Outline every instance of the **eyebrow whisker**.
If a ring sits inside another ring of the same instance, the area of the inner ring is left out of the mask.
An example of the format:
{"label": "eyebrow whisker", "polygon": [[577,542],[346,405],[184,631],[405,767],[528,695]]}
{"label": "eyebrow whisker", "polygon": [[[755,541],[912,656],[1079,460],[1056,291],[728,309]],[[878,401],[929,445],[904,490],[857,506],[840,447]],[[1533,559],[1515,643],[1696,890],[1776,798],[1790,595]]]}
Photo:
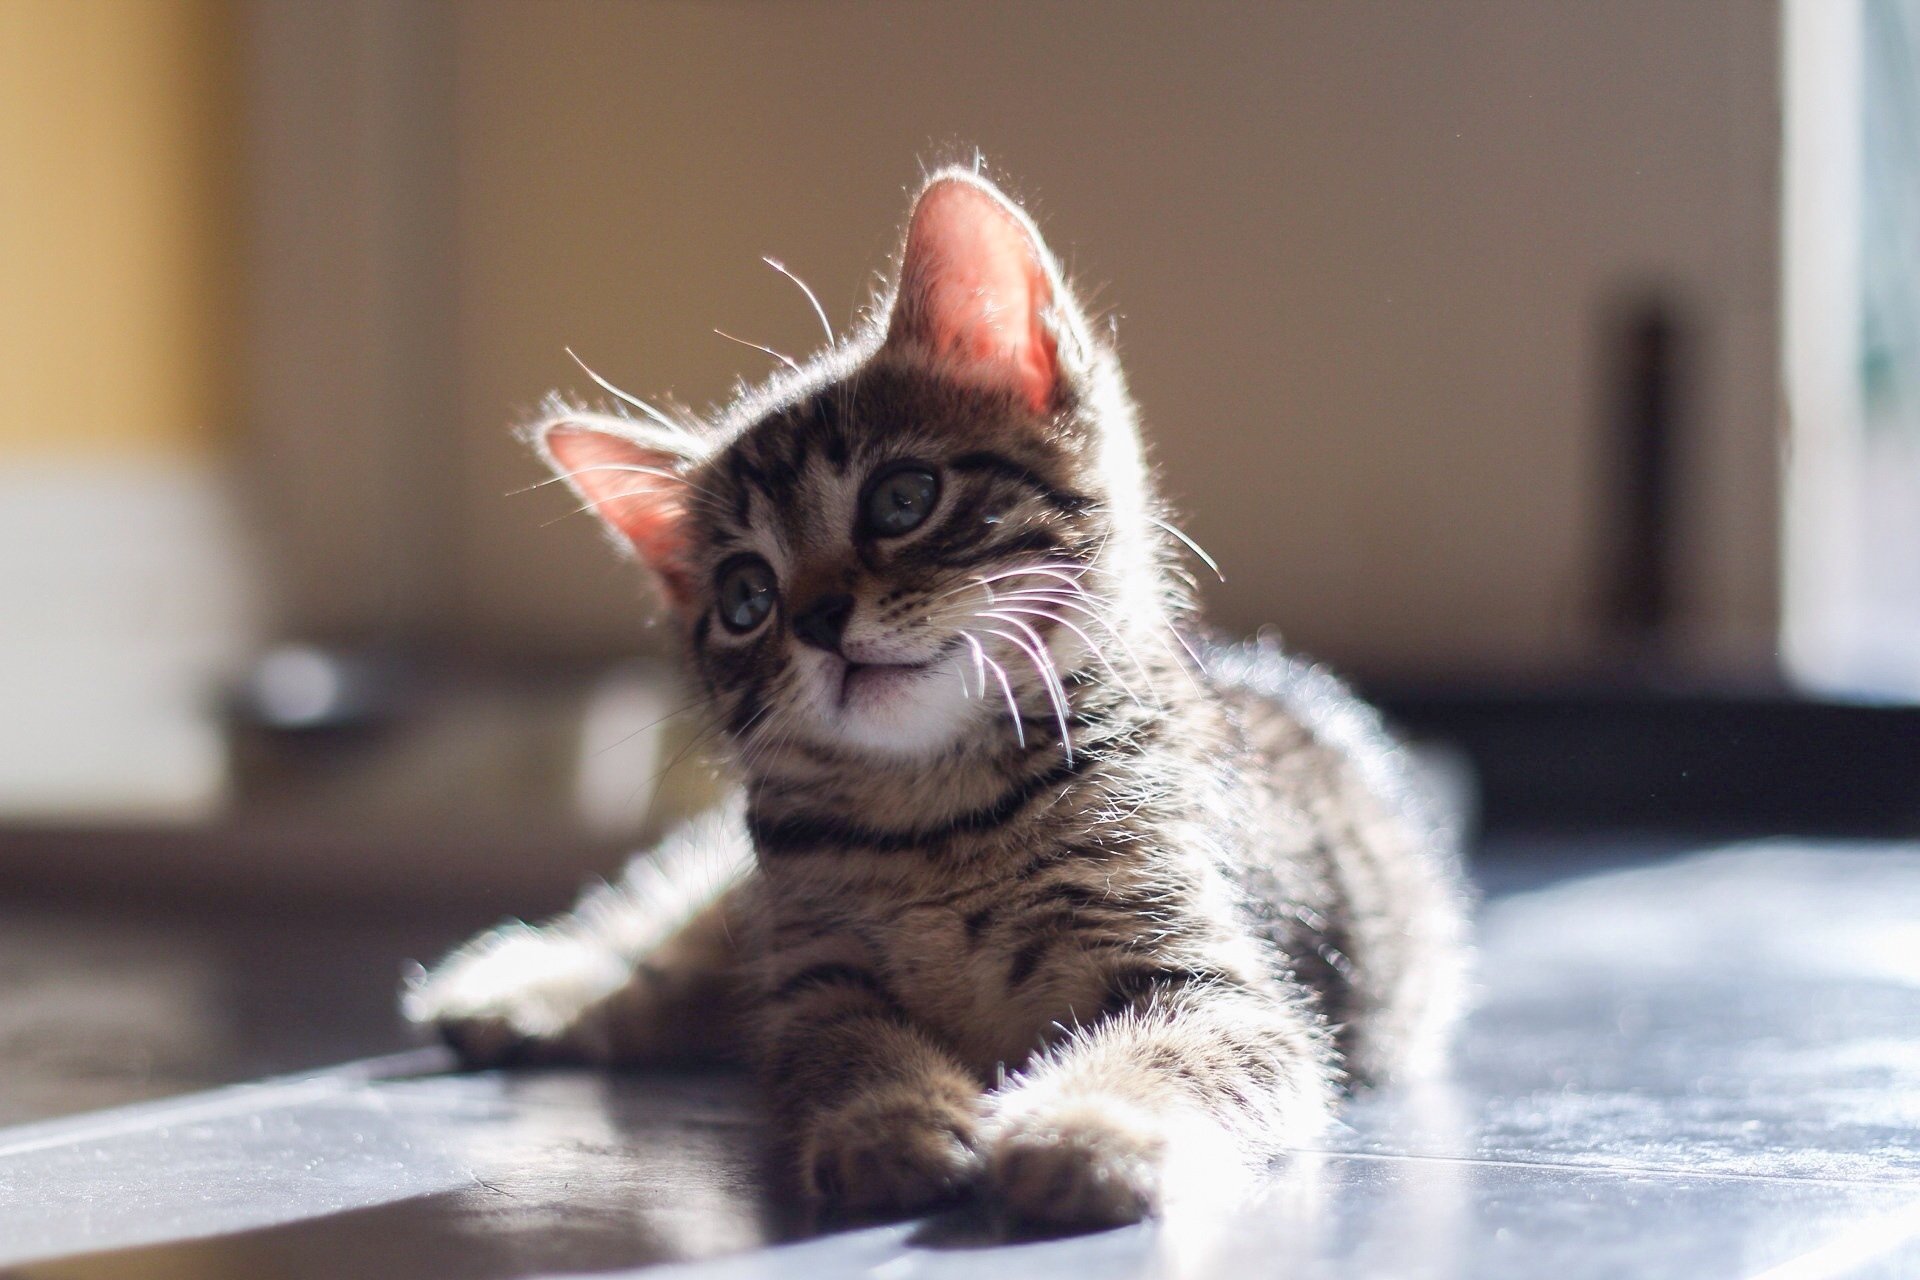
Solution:
{"label": "eyebrow whisker", "polygon": [[564,347],[564,351],[596,385],[619,400],[638,409],[656,423],[680,435],[692,439],[698,436],[685,424],[677,421],[646,401],[619,388],[593,370],[569,347]]}
{"label": "eyebrow whisker", "polygon": [[810,304],[824,331],[829,349],[837,343],[837,338],[822,305],[812,289],[804,281],[777,259],[763,255],[762,261],[790,280],[799,288]]}
{"label": "eyebrow whisker", "polygon": [[716,327],[711,331],[723,338],[760,352],[778,361],[795,373],[801,373],[801,366],[792,358],[767,346],[734,335]]}

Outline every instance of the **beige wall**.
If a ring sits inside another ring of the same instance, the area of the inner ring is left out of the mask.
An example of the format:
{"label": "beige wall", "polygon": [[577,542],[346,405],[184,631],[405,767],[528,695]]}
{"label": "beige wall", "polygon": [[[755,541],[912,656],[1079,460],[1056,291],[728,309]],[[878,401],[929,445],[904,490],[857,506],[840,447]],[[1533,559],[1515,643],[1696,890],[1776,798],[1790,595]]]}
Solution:
{"label": "beige wall", "polygon": [[989,5],[473,3],[442,11],[452,73],[455,426],[430,479],[451,483],[445,613],[466,645],[510,652],[609,653],[641,642],[631,583],[555,490],[505,497],[537,475],[504,428],[552,386],[586,387],[561,350],[569,344],[620,384],[703,403],[766,362],[710,334],[713,325],[799,352],[817,340],[807,306],[758,256],[784,257],[844,321],[889,250],[917,164],[974,143],[1022,189],[1097,307],[1113,313],[1168,483],[1230,579],[1212,592],[1218,620],[1241,631],[1272,621],[1294,642],[1373,672],[1555,671],[1585,664],[1604,650],[1590,623],[1602,470],[1602,314],[1620,293],[1657,285],[1684,307],[1697,339],[1682,504],[1684,648],[1744,665],[1772,650],[1775,602],[1776,5],[1770,0],[1455,0],[1449,3],[1127,3]]}

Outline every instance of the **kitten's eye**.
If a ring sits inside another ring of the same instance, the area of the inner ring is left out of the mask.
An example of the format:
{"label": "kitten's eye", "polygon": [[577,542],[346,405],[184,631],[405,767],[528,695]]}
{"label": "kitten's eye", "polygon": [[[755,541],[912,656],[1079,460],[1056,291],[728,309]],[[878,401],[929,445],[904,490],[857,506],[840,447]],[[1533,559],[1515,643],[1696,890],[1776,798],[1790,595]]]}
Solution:
{"label": "kitten's eye", "polygon": [[758,627],[770,614],[777,597],[777,584],[771,567],[757,556],[742,556],[722,567],[717,577],[718,612],[723,623],[733,633],[745,633]]}
{"label": "kitten's eye", "polygon": [[894,468],[882,474],[870,484],[862,506],[865,530],[870,536],[883,537],[897,536],[910,531],[925,521],[938,500],[940,489],[939,480],[933,472],[920,466],[908,465]]}

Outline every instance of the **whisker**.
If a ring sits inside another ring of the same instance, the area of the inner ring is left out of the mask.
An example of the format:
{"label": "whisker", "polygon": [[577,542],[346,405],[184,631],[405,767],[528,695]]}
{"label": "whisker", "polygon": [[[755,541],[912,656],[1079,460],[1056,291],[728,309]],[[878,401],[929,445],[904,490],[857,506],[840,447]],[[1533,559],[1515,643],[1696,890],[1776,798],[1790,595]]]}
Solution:
{"label": "whisker", "polygon": [[598,471],[611,471],[650,475],[676,480],[694,489],[702,488],[684,473],[668,468],[650,468],[638,464],[604,463],[562,472],[505,493],[506,497],[519,496],[553,484],[571,481],[575,477]]}
{"label": "whisker", "polygon": [[635,785],[635,794],[643,786],[650,786],[653,791],[643,823],[650,823],[661,797],[660,782],[691,755],[717,736],[724,728],[724,722],[717,715],[663,766],[654,772],[651,779]]}
{"label": "whisker", "polygon": [[564,351],[587,375],[600,388],[620,400],[638,409],[658,424],[680,435],[690,438],[697,438],[696,434],[684,424],[673,419],[651,404],[617,387],[589,367],[569,346]]}
{"label": "whisker", "polygon": [[1011,567],[992,574],[982,575],[982,581],[991,582],[1032,574],[1052,576],[1060,580],[1077,584],[1089,571],[1089,567],[1070,561],[1041,561]]}
{"label": "whisker", "polygon": [[641,734],[701,706],[710,700],[703,695],[643,725],[591,753],[594,759],[625,744]]}
{"label": "whisker", "polygon": [[1223,573],[1214,558],[1190,536],[1169,522],[1158,517],[1149,515],[1147,519],[1180,541],[1206,565],[1223,584],[1226,580]]}
{"label": "whisker", "polygon": [[[738,758],[743,765],[752,766],[782,750],[796,737],[801,718],[793,707],[783,707],[778,715],[761,723],[765,709],[741,731]],[[751,741],[746,736],[754,731],[757,724],[759,732]]]}
{"label": "whisker", "polygon": [[[1063,748],[1068,762],[1072,760],[1073,752],[1065,704],[1067,697],[1051,661],[1042,647],[1031,646],[1021,638],[989,626],[988,632],[1012,643],[1029,657],[1051,700],[1060,729]],[[1025,629],[1032,632],[1024,623],[1015,623]]]}
{"label": "whisker", "polygon": [[554,480],[568,480],[593,472],[610,471],[618,473],[643,474],[676,481],[692,488],[700,487],[682,472],[669,468],[651,467],[640,464],[620,463],[603,463],[568,471],[556,476]]}
{"label": "whisker", "polygon": [[[1059,685],[1056,662],[1044,639],[1032,625],[1022,620],[1012,617],[1003,617],[1002,620],[1019,629],[1031,642],[1045,658],[1049,668],[1054,674],[1056,685]],[[1060,684],[1061,691],[1064,695],[1064,686]],[[983,611],[983,615],[993,610]]]}
{"label": "whisker", "polygon": [[781,262],[769,256],[763,256],[762,261],[793,282],[802,292],[808,301],[822,326],[829,348],[833,347],[837,341],[833,328],[818,298],[808,285]]}
{"label": "whisker", "polygon": [[1160,693],[1152,678],[1151,672],[1114,620],[1087,602],[1091,598],[1082,593],[1063,595],[1050,590],[1028,589],[1004,594],[998,597],[998,601],[1031,601],[1051,604],[1074,610],[1100,626],[1122,647],[1130,661],[1141,674],[1156,699],[1160,699]]}
{"label": "whisker", "polygon": [[[616,502],[625,498],[638,496],[647,491],[637,488],[614,494],[610,494],[594,499],[558,517],[542,523],[541,528],[547,528],[571,516],[590,512],[599,513],[599,508],[606,504]],[[653,469],[628,467],[619,467],[611,469],[651,473]],[[663,475],[672,475],[672,473],[659,472]]]}
{"label": "whisker", "polygon": [[734,335],[716,327],[711,331],[721,337],[765,354],[783,364],[795,373],[801,373],[801,367],[794,359],[767,346]]}
{"label": "whisker", "polygon": [[749,740],[756,727],[775,710],[775,703],[769,702],[763,706],[741,726],[739,730],[729,735],[737,742],[742,744],[740,748],[743,752],[749,749]]}
{"label": "whisker", "polygon": [[1180,664],[1182,670],[1186,672],[1196,689],[1202,689],[1197,673],[1205,674],[1207,669],[1204,663],[1188,642],[1174,626],[1171,620],[1162,618],[1162,627],[1179,645],[1192,665]]}
{"label": "whisker", "polygon": [[1046,610],[1026,606],[997,604],[995,608],[987,611],[985,616],[998,617],[1011,623],[1015,620],[1005,615],[1015,613],[1040,618],[1069,630],[1080,639],[1113,680],[1134,703],[1144,709],[1146,704],[1120,674],[1118,670],[1086,632],[1069,620]]}
{"label": "whisker", "polygon": [[1009,569],[986,575],[977,575],[966,582],[943,593],[934,599],[941,600],[980,587],[989,587],[994,583],[1022,576],[1050,576],[1077,590],[1079,578],[1086,572],[1085,566],[1068,565],[1064,569],[1051,564],[1045,564]]}
{"label": "whisker", "polygon": [[975,666],[977,677],[980,683],[980,695],[983,699],[986,695],[986,675],[984,665],[984,652],[977,639],[963,629],[959,633],[971,646],[975,656]]}
{"label": "whisker", "polygon": [[[1205,692],[1196,672],[1204,674],[1207,669],[1204,663],[1182,635],[1177,630],[1170,619],[1163,615],[1160,618],[1160,628],[1155,630],[1156,639],[1197,690]],[[1188,661],[1183,663],[1180,658],[1159,634],[1159,629],[1164,629],[1178,644]],[[1117,577],[1109,570],[1090,565],[1090,571],[1109,577]]]}
{"label": "whisker", "polygon": [[968,633],[962,632],[972,645],[977,661],[992,669],[997,677],[1005,695],[1009,711],[1016,733],[1017,742],[1023,750],[1026,746],[1022,718],[1005,669],[993,659],[986,656],[983,646]]}

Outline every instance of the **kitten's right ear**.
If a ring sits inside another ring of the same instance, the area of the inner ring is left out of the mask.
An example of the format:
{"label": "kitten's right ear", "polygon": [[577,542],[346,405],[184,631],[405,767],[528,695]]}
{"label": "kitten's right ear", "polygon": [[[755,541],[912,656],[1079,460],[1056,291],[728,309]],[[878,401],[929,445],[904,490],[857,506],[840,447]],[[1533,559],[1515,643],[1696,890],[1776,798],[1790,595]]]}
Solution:
{"label": "kitten's right ear", "polygon": [[886,342],[933,354],[944,366],[969,378],[1011,390],[1037,413],[1047,412],[1062,385],[1061,331],[1064,289],[1032,223],[1018,207],[983,178],[966,170],[950,169],[935,175],[920,193],[911,215]]}
{"label": "kitten's right ear", "polygon": [[690,438],[607,415],[567,412],[534,425],[529,433],[543,458],[617,537],[649,568],[669,605],[683,610],[694,596],[692,572],[688,562],[690,540],[687,519],[692,483],[686,473],[700,457],[696,443]]}

